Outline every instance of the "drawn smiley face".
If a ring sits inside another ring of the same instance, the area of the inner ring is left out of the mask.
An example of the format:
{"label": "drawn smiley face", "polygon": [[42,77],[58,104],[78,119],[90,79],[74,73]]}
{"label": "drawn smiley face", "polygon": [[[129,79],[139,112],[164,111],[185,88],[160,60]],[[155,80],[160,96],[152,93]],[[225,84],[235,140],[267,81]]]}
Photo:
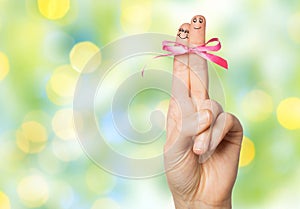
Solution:
{"label": "drawn smiley face", "polygon": [[184,26],[181,26],[178,30],[177,36],[181,39],[188,39],[189,35],[189,29],[183,25]]}
{"label": "drawn smiley face", "polygon": [[196,15],[198,16],[194,16],[192,19],[191,24],[192,22],[192,27],[196,30],[200,30],[200,29],[205,27],[206,22],[205,17],[201,15]]}

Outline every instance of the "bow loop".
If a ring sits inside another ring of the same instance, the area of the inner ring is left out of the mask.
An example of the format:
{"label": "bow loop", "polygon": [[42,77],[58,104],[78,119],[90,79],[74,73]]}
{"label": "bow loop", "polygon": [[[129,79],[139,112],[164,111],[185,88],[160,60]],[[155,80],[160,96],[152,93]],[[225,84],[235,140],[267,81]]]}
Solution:
{"label": "bow loop", "polygon": [[182,44],[176,42],[170,41],[163,41],[163,45],[162,49],[164,50],[172,53],[172,55],[180,55],[188,53],[189,49],[188,47]]}

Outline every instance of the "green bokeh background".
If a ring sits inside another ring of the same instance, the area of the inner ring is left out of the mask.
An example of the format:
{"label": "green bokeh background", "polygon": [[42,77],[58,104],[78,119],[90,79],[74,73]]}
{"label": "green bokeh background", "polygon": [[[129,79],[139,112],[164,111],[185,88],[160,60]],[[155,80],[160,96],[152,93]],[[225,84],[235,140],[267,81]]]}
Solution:
{"label": "green bokeh background", "polygon": [[[0,51],[6,55],[9,61],[9,73],[0,83],[0,193],[7,198],[0,197],[0,209],[8,197],[12,209],[35,207],[40,208],[70,208],[74,209],[99,208],[111,209],[122,208],[173,208],[171,196],[164,175],[141,180],[126,179],[107,173],[99,168],[84,154],[77,140],[62,140],[53,129],[53,118],[57,111],[72,107],[72,101],[59,105],[50,99],[46,89],[55,69],[61,66],[70,64],[69,53],[77,43],[88,41],[101,48],[111,42],[130,35],[148,32],[153,32],[175,36],[179,25],[199,13],[207,17],[207,38],[217,37],[221,39],[223,48],[218,54],[227,58],[229,65],[229,72],[210,64],[210,69],[216,72],[222,82],[225,105],[224,109],[235,114],[242,122],[246,135],[255,145],[255,157],[249,165],[240,168],[233,194],[233,208],[250,209],[300,208],[299,198],[300,194],[300,144],[299,129],[290,130],[280,124],[276,111],[280,103],[287,98],[299,97],[300,61],[300,1],[261,0],[245,1],[230,0],[226,1],[216,0],[163,1],[153,0],[142,1],[132,0],[71,0],[70,9],[62,19],[50,20],[41,14],[36,0],[0,0]],[[134,147],[124,145],[117,133],[112,132],[113,125],[108,125],[105,117],[107,106],[97,108],[103,116],[98,119],[107,141],[112,140],[115,147],[128,155],[146,157],[162,153],[163,137],[153,146]],[[25,121],[36,121],[47,130],[47,141],[38,153],[25,153],[17,144],[17,133]],[[132,104],[130,111],[133,123],[139,129],[147,129],[149,122],[146,116],[169,97],[164,94],[150,91],[140,95]],[[133,71],[138,72],[151,56],[145,56],[138,66],[129,60],[115,68],[106,82],[116,86]],[[33,198],[32,203],[25,200],[20,188],[27,177],[31,177],[37,183],[27,188],[26,194],[37,194],[40,189],[46,189],[46,201]],[[172,59],[153,61],[151,67],[162,65],[166,71],[171,72]],[[98,95],[100,102],[114,91],[107,91],[105,97]],[[290,111],[300,111],[299,104]],[[294,123],[300,123],[299,119]]]}

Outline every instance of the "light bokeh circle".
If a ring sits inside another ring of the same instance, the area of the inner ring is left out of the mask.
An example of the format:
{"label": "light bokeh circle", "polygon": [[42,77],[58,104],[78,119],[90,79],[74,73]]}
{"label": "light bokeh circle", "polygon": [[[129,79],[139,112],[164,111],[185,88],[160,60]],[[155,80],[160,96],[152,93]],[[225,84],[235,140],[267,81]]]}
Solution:
{"label": "light bokeh circle", "polygon": [[0,81],[4,79],[7,75],[9,73],[10,67],[8,58],[4,53],[0,52]]}
{"label": "light bokeh circle", "polygon": [[277,108],[277,118],[279,122],[283,127],[287,129],[292,130],[300,129],[300,98],[294,97],[289,97],[291,98],[287,98],[281,101]]}
{"label": "light bokeh circle", "polygon": [[46,144],[48,140],[48,133],[46,128],[41,123],[34,121],[27,121],[22,124],[20,129],[17,131],[16,136],[16,142],[19,149],[28,154],[38,153],[42,151],[46,146]]}
{"label": "light bokeh circle", "polygon": [[39,175],[30,175],[32,176],[27,176],[22,179],[19,184],[17,190],[19,196],[25,206],[32,208],[36,207],[40,207],[46,203],[49,197],[49,187],[47,182],[43,176]]}
{"label": "light bokeh circle", "polygon": [[[85,69],[85,73],[86,71],[87,73],[86,66],[91,59],[95,60],[94,66],[95,65],[96,66],[100,65],[101,61],[101,56],[100,49],[94,44],[90,42],[80,42],[73,46],[69,56],[71,65],[76,71],[81,72]],[[88,68],[91,72],[95,70],[96,69],[92,68],[88,67]]]}
{"label": "light bokeh circle", "polygon": [[0,208],[3,209],[10,209],[11,207],[10,201],[8,196],[4,193],[0,191]]}
{"label": "light bokeh circle", "polygon": [[239,167],[244,167],[248,165],[254,160],[256,152],[255,151],[255,146],[252,140],[251,141],[248,137],[244,136],[243,138],[241,150],[239,163]]}
{"label": "light bokeh circle", "polygon": [[70,8],[70,0],[38,0],[38,7],[41,14],[46,18],[51,20],[55,20],[63,18],[68,12]]}

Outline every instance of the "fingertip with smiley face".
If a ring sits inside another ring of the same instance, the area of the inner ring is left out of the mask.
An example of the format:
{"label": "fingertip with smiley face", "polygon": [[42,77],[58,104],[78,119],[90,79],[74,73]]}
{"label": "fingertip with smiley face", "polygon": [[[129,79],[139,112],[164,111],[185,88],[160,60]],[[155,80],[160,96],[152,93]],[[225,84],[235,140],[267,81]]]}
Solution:
{"label": "fingertip with smiley face", "polygon": [[190,37],[189,42],[193,45],[201,45],[205,44],[205,36],[206,24],[206,20],[204,16],[200,15],[196,15],[191,19],[190,30]]}
{"label": "fingertip with smiley face", "polygon": [[178,32],[176,38],[176,42],[187,45],[189,37],[190,24],[189,23],[185,23],[183,24],[179,27]]}

